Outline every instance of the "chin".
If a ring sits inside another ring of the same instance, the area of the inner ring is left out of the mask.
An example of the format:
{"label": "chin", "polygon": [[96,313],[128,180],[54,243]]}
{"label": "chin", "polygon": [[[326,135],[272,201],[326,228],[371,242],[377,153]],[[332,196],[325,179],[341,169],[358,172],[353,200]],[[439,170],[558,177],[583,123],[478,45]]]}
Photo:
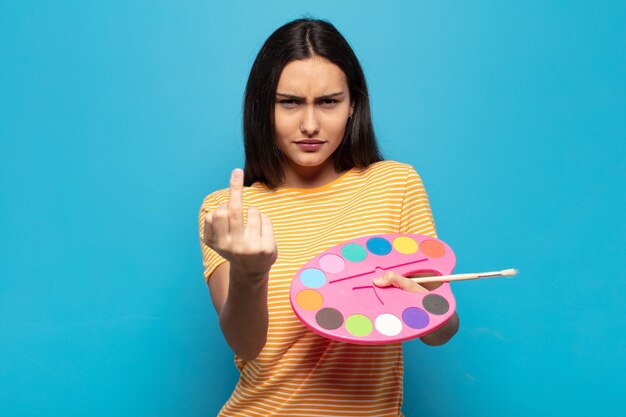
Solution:
{"label": "chin", "polygon": [[316,159],[314,160],[309,159],[305,160],[296,162],[296,165],[301,166],[299,167],[310,168],[321,167],[330,163],[332,162],[327,159]]}

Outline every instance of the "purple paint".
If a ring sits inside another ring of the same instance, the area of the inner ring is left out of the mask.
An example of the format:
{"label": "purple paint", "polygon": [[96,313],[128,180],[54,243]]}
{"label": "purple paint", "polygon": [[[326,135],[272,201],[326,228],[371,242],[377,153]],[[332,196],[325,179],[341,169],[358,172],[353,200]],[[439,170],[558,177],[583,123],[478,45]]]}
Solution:
{"label": "purple paint", "polygon": [[428,325],[429,321],[429,317],[427,313],[423,310],[417,307],[411,307],[404,310],[402,314],[402,318],[406,325],[414,329],[420,329],[424,328]]}

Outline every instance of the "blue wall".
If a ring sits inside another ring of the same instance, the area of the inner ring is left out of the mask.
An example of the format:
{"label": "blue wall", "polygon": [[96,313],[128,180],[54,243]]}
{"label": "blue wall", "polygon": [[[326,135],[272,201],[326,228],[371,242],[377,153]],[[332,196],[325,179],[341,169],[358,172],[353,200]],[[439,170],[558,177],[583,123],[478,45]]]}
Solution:
{"label": "blue wall", "polygon": [[623,412],[626,368],[625,250],[626,62],[626,6],[619,1],[427,2],[295,1],[244,2],[66,1],[2,1],[0,13],[0,416],[214,416],[233,388],[238,376],[228,348],[222,338],[203,278],[197,234],[197,212],[203,196],[226,185],[229,171],[243,162],[240,127],[242,93],[251,63],[263,40],[282,23],[305,14],[330,19],[350,41],[361,60],[370,85],[377,134],[387,157],[416,165],[428,189],[440,236],[456,250],[457,273],[515,267],[522,271],[518,278],[459,283],[453,286],[462,322],[458,335],[446,347],[430,348],[415,341],[404,344],[407,357],[405,413],[409,416],[618,416]]}

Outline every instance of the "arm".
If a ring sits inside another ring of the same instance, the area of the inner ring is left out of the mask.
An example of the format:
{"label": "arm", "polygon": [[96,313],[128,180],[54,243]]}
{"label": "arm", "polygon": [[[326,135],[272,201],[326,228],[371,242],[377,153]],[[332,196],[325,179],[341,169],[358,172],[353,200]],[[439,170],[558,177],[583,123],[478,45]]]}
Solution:
{"label": "arm", "polygon": [[217,268],[209,277],[209,287],[214,306],[219,316],[220,327],[229,345],[237,356],[245,360],[251,360],[256,358],[266,343],[268,320],[267,295],[267,286],[269,271],[276,259],[277,254],[272,225],[269,219],[252,206],[248,210],[247,225],[243,223],[242,204],[243,176],[241,170],[234,170],[231,178],[229,203],[218,207],[214,212],[205,214],[204,221],[203,242],[228,261]]}
{"label": "arm", "polygon": [[268,320],[267,295],[267,276],[259,278],[247,276],[231,269],[230,264],[226,262],[218,267],[211,275],[208,284],[213,304],[219,317],[220,327],[227,342],[235,354],[246,361],[256,358],[266,343]]}

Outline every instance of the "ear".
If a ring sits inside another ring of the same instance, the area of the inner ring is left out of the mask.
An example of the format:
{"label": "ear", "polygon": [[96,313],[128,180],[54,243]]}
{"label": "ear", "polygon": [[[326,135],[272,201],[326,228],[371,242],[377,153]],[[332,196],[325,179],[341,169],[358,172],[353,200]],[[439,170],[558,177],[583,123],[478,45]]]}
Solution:
{"label": "ear", "polygon": [[354,102],[351,102],[350,106],[349,117],[350,118],[352,117],[354,110]]}

